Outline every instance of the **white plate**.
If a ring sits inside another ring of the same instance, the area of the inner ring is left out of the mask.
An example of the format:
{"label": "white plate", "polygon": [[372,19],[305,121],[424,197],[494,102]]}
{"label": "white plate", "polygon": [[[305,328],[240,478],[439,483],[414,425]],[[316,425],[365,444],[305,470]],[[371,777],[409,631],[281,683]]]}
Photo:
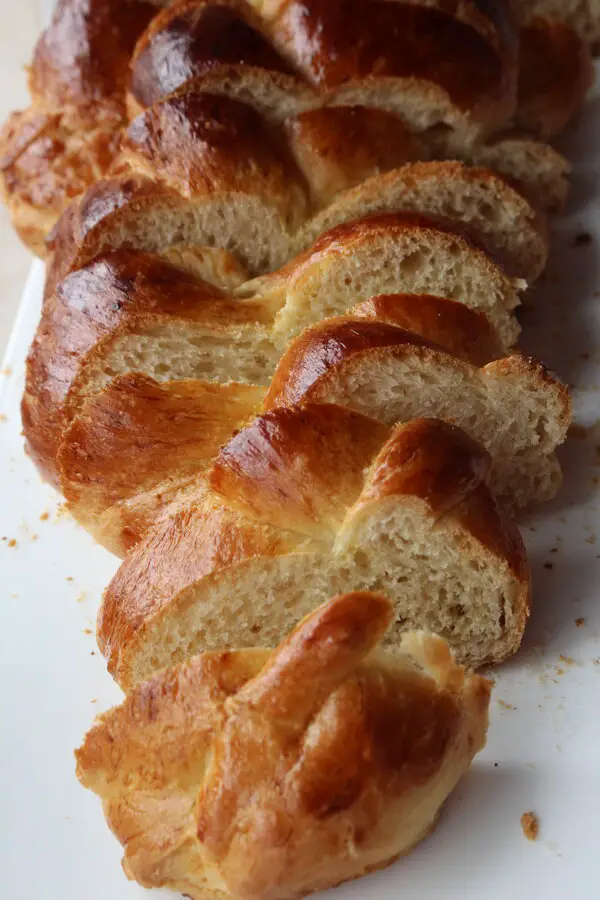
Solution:
{"label": "white plate", "polygon": [[[508,900],[511,896],[542,900],[597,900],[600,895],[600,539],[598,493],[600,478],[600,425],[569,444],[564,453],[565,487],[560,497],[524,527],[534,577],[534,609],[522,652],[496,673],[488,745],[447,806],[438,828],[410,857],[381,873],[337,890],[335,900],[421,898]],[[96,649],[92,629],[101,591],[118,564],[65,515],[57,515],[59,500],[39,479],[23,452],[18,409],[25,352],[37,322],[43,270],[37,263],[28,282],[0,385],[0,473],[0,603],[0,897],[4,900],[139,900],[146,892],[126,880],[119,867],[120,849],[104,824],[98,799],[77,784],[72,753],[96,713],[120,697]],[[550,268],[524,318],[524,345],[574,386],[576,421],[592,427],[600,416],[600,228],[599,201],[600,99],[597,94],[569,139],[568,154],[576,165],[570,211],[557,225]],[[536,844],[526,841],[520,827],[521,813],[532,810],[539,816],[540,836]],[[591,241],[576,244],[578,235],[591,234]]]}

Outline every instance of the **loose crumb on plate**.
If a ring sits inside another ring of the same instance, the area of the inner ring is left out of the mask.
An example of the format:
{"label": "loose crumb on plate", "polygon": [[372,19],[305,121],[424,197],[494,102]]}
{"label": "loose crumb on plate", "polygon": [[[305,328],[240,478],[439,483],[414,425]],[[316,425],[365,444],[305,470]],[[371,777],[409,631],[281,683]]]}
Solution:
{"label": "loose crumb on plate", "polygon": [[571,666],[574,666],[576,663],[575,659],[572,657],[561,654],[560,653],[559,658],[564,664]]}
{"label": "loose crumb on plate", "polygon": [[575,624],[577,628],[582,627],[585,625],[586,619],[583,617],[577,617],[579,618],[575,619]]}
{"label": "loose crumb on plate", "polygon": [[18,544],[16,539],[12,538],[8,541],[7,545],[9,548],[13,548],[17,547]]}
{"label": "loose crumb on plate", "polygon": [[45,521],[49,519],[49,513],[48,511],[44,511],[40,516],[40,521]]}
{"label": "loose crumb on plate", "polygon": [[498,699],[497,702],[499,706],[505,709],[510,710],[516,710],[517,708],[516,706],[512,705],[501,699]]}
{"label": "loose crumb on plate", "polygon": [[531,811],[522,814],[520,821],[522,830],[524,835],[529,841],[536,841],[539,833],[539,824],[537,816]]}

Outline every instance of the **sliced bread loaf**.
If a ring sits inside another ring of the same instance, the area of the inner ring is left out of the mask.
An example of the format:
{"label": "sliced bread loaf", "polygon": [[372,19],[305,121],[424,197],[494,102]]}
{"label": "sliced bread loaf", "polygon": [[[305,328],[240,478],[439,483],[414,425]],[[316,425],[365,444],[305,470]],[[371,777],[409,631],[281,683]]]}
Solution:
{"label": "sliced bread loaf", "polygon": [[484,482],[490,462],[487,453],[458,429],[437,420],[416,420],[390,430],[378,421],[336,406],[309,406],[300,410],[276,410],[258,418],[224,446],[209,475],[210,494],[161,522],[132,550],[106,591],[98,622],[98,638],[112,673],[125,688],[202,650],[226,646],[276,645],[295,623],[333,593],[368,588],[386,592],[395,604],[395,622],[385,640],[388,647],[400,643],[402,631],[420,626],[446,637],[459,658],[475,666],[504,659],[518,648],[528,613],[529,577],[523,544],[516,528],[500,510]]}

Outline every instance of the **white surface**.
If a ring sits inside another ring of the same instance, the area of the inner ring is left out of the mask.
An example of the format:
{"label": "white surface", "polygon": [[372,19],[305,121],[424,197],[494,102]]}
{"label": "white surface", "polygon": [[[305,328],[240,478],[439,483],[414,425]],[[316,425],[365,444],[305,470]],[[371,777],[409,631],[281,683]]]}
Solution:
{"label": "white surface", "polygon": [[[599,811],[600,807],[600,641],[598,484],[600,477],[600,426],[589,431],[586,439],[572,440],[563,455],[566,485],[560,497],[524,527],[534,576],[534,609],[522,652],[496,673],[488,746],[449,803],[436,832],[412,856],[384,872],[337,890],[335,900],[418,898],[509,900],[512,896],[543,900],[597,900],[600,895]],[[119,867],[120,850],[104,823],[97,799],[77,784],[72,753],[96,712],[114,702],[119,694],[106,673],[91,633],[99,597],[117,563],[66,516],[56,517],[58,500],[51,490],[41,485],[31,463],[23,457],[18,411],[24,354],[36,323],[42,274],[38,266],[30,279],[7,362],[13,373],[0,377],[0,407],[8,420],[0,425],[0,537],[0,616],[0,897],[4,900],[120,900],[145,896],[143,890],[127,882]],[[595,100],[570,143],[569,154],[577,163],[570,214],[558,224],[551,267],[524,319],[524,343],[573,385],[577,421],[593,426],[600,414],[600,287],[598,195],[599,101]],[[521,814],[532,809],[540,818],[539,842],[526,842],[519,824]],[[573,247],[575,236],[586,230],[594,236],[590,244]]]}

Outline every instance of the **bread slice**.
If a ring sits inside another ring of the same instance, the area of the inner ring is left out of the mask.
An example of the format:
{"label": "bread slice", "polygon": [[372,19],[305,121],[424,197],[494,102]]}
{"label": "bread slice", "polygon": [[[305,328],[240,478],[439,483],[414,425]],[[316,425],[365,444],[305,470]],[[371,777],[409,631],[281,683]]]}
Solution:
{"label": "bread slice", "polygon": [[[171,261],[122,249],[72,273],[47,297],[41,321],[28,358],[22,414],[29,451],[46,478],[57,484],[56,455],[63,434],[85,397],[92,396],[118,374],[142,373],[160,381],[188,378],[266,386],[289,338],[320,318],[343,313],[359,301],[380,293],[401,291],[444,295],[487,315],[493,328],[479,327],[470,342],[494,343],[496,353],[513,343],[519,331],[513,313],[522,283],[507,277],[491,259],[461,234],[420,217],[384,216],[344,226],[323,237],[313,250],[267,279],[248,283],[227,295],[196,277],[197,256],[189,251],[168,254]],[[470,313],[463,312],[446,332],[460,334]],[[418,330],[414,301],[404,300],[390,305],[411,305],[410,319]],[[429,329],[436,315],[433,310],[424,323]]]}
{"label": "bread slice", "polygon": [[515,355],[477,367],[396,326],[347,316],[325,321],[310,328],[293,343],[281,359],[264,402],[264,410],[309,402],[336,403],[376,417],[390,426],[418,416],[433,416],[458,425],[486,448],[493,459],[489,482],[494,494],[510,506],[520,508],[553,498],[561,485],[561,474],[555,448],[564,442],[571,419],[569,392],[536,359]]}
{"label": "bread slice", "polygon": [[[120,376],[84,404],[63,437],[58,457],[62,489],[74,517],[106,547],[121,556],[210,464],[222,442],[259,411],[310,403],[335,403],[377,418],[389,426],[420,416],[433,416],[458,425],[484,446],[492,458],[489,486],[502,503],[515,511],[555,497],[562,480],[555,448],[564,441],[571,418],[569,392],[536,361],[516,354],[481,367],[432,343],[427,338],[374,318],[347,316],[318,323],[293,342],[281,360],[265,397],[265,388],[228,382],[224,373],[220,384],[192,381],[157,382],[139,375]],[[405,299],[436,307],[438,332],[458,334],[452,301],[413,296]],[[392,305],[393,298],[376,298],[360,310],[365,315],[365,307]],[[410,302],[395,305],[409,319]],[[421,334],[435,332],[421,319]]]}
{"label": "bread slice", "polygon": [[[392,109],[414,130],[421,131],[443,124],[459,133],[463,145],[502,126],[512,115],[516,101],[517,57],[505,40],[511,27],[506,15],[498,22],[476,10],[449,16],[447,4],[442,13],[430,3],[396,2],[391,6],[381,2],[369,4],[369,29],[364,29],[365,3],[291,3],[272,17],[264,5],[257,7],[258,17],[245,6],[230,3],[218,9],[180,5],[161,14],[141,40],[132,60],[131,93],[137,106],[149,106],[193,80],[200,81],[226,69],[229,81],[244,85],[247,72],[286,77],[298,82],[300,92],[311,91],[321,105],[361,105]],[[165,53],[171,65],[164,66]]]}
{"label": "bread slice", "polygon": [[226,646],[275,646],[301,618],[332,594],[353,590],[381,590],[395,603],[395,623],[385,639],[388,646],[396,646],[403,631],[421,627],[446,637],[459,659],[475,666],[504,659],[518,648],[529,609],[529,577],[524,548],[518,531],[501,511],[484,483],[490,462],[486,452],[457,428],[436,420],[415,420],[390,430],[372,418],[328,405],[273,411],[258,418],[224,446],[208,477],[212,493],[161,522],[130,553],[106,591],[98,621],[98,640],[112,673],[125,689],[167,666],[181,662],[199,651]]}
{"label": "bread slice", "polygon": [[317,236],[339,224],[373,213],[404,211],[414,211],[446,221],[460,223],[467,233],[496,257],[509,275],[533,281],[541,274],[547,260],[547,238],[544,220],[520,193],[509,188],[506,181],[488,170],[466,166],[458,162],[432,162],[410,164],[380,176],[375,176],[347,192],[310,220],[297,237],[296,242],[299,249],[312,243]]}
{"label": "bread slice", "polygon": [[195,900],[261,897],[291,900],[381,868],[408,851],[434,828],[440,807],[485,741],[490,682],[458,667],[442,639],[423,633],[408,633],[394,650],[383,655],[376,647],[392,617],[392,604],[379,594],[357,592],[337,597],[315,610],[274,652],[261,649],[205,653],[138,686],[121,705],[100,716],[76,753],[78,778],[101,798],[109,826],[124,847],[123,866],[129,877],[148,887],[168,887]]}
{"label": "bread slice", "polygon": [[[178,199],[160,190],[174,165],[180,175],[205,139],[197,128],[198,107],[171,97],[173,92],[215,94],[210,112],[201,102],[200,124],[208,117],[213,173],[228,173],[221,186],[230,192],[236,170],[245,171],[245,157],[219,146],[218,133],[234,132],[233,144],[258,165],[257,193],[266,188],[262,216],[269,220],[272,246],[290,213],[302,214],[297,175],[289,169],[285,144],[290,139],[313,202],[322,207],[336,190],[345,190],[366,178],[415,159],[456,158],[475,163],[483,139],[511,128],[516,119],[528,131],[554,132],[578,109],[589,72],[583,46],[576,47],[573,38],[555,41],[553,23],[535,22],[534,52],[517,56],[517,32],[503,5],[451,4],[437,0],[369,4],[370,28],[365,33],[363,3],[300,6],[290,3],[280,17],[232,0],[218,4],[175,4],[155,17],[133,52],[129,97],[125,90],[133,45],[156,10],[149,2],[108,5],[100,0],[60,0],[51,25],[39,41],[30,71],[31,107],[12,116],[0,138],[0,184],[18,231],[35,253],[46,256],[46,237],[71,200],[110,172],[122,142],[129,159],[140,137],[136,122],[121,143],[121,130],[128,120],[153,103],[164,101],[178,123],[179,143],[160,152],[162,117],[146,117],[153,131],[151,193],[162,202],[159,218],[171,218]],[[530,155],[531,167],[520,166],[518,148],[510,141],[488,161],[543,207],[564,191],[564,164],[546,148]],[[252,228],[251,198],[241,204],[229,193],[224,205],[214,204],[212,224],[205,226],[216,241],[228,239],[221,219],[230,217],[247,232]],[[137,184],[112,184],[103,202],[97,195],[94,206],[136,203],[146,210],[147,194],[140,174],[148,169],[138,154],[132,175]],[[273,269],[285,259],[284,247],[270,249],[266,239],[255,261]],[[287,171],[294,196],[288,208],[270,172]],[[549,193],[537,191],[540,180],[555,177]],[[345,141],[345,119],[350,117],[355,138]],[[517,108],[517,80],[519,64],[521,105]],[[235,114],[232,103],[246,110]]]}
{"label": "bread slice", "polygon": [[[155,253],[183,245],[215,246],[231,252],[253,275],[274,270],[333,226],[376,212],[417,212],[460,224],[473,239],[496,255],[509,274],[533,280],[542,272],[548,250],[544,219],[500,176],[458,163],[431,162],[408,164],[383,175],[375,175],[349,190],[312,217],[308,186],[287,145],[252,108],[226,97],[216,97],[189,90],[159,103],[133,123],[123,144],[126,165],[119,176],[91,187],[64,215],[52,236],[53,264],[62,274],[110,249],[127,247]],[[192,123],[184,133],[179,126],[182,120]]]}

